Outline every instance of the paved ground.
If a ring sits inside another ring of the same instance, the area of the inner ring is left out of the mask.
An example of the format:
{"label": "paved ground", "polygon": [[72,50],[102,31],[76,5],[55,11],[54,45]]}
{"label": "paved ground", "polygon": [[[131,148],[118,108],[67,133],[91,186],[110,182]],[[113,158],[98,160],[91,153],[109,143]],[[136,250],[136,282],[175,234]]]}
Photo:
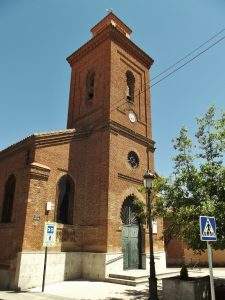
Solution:
{"label": "paved ground", "polygon": [[0,292],[0,300],[44,300],[42,299],[57,300],[118,300],[133,299],[140,300],[147,299],[148,291],[147,285],[143,284],[139,286],[135,287],[103,282],[85,281],[67,281],[65,282],[59,283],[46,286],[45,292],[44,294],[40,293],[40,288],[32,289],[33,290],[24,293],[6,292]]}
{"label": "paved ground", "polygon": [[[148,291],[148,284],[142,284],[135,287],[128,286],[104,282],[85,281],[79,280],[81,281],[69,281],[47,285],[45,291],[45,293],[41,293],[39,288],[32,289],[26,292],[22,292],[18,293],[11,291],[0,291],[0,300],[67,300],[134,300],[143,300],[147,299]],[[225,268],[214,268],[214,276],[217,278],[225,278]],[[208,270],[204,269],[198,270],[193,271],[195,272],[190,271],[190,276],[203,276],[208,274]],[[174,272],[174,269],[168,269],[172,272]]]}

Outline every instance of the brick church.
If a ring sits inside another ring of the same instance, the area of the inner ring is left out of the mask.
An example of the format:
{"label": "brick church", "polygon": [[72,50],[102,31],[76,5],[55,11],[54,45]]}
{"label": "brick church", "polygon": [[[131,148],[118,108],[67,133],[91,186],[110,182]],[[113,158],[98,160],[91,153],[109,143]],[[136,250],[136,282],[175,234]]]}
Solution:
{"label": "brick church", "polygon": [[[32,135],[4,149],[0,153],[0,285],[15,288],[24,288],[41,285],[44,259],[43,234],[44,225],[47,220],[57,222],[57,240],[55,246],[48,249],[47,282],[51,282],[79,278],[104,280],[110,272],[115,272],[119,270],[146,268],[146,254],[149,250],[147,229],[145,224],[140,223],[135,213],[134,204],[136,200],[145,202],[145,195],[138,190],[143,181],[143,175],[146,170],[154,171],[154,143],[151,130],[151,104],[150,93],[146,85],[149,81],[149,69],[154,61],[130,39],[132,30],[111,12],[91,29],[92,38],[66,59],[71,67],[71,79],[68,111],[67,130]],[[158,220],[154,223],[155,252],[163,261],[164,249],[162,238],[162,222]],[[46,207],[50,201],[52,208],[47,214]]]}

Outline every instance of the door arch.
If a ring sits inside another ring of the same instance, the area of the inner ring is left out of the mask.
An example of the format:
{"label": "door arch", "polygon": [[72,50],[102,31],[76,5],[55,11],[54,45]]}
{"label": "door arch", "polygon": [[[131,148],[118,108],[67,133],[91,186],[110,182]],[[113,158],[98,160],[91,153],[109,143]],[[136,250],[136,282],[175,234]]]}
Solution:
{"label": "door arch", "polygon": [[121,220],[123,224],[122,231],[122,240],[123,262],[123,269],[140,269],[142,264],[141,259],[141,232],[140,223],[135,205],[135,200],[137,200],[134,195],[129,195],[124,201],[122,205],[120,214]]}

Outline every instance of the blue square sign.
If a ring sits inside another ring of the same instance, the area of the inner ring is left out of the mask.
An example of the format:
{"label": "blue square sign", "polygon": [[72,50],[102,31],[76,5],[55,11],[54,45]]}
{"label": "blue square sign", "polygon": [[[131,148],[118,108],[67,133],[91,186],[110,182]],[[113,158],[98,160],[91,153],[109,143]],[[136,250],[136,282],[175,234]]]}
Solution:
{"label": "blue square sign", "polygon": [[54,226],[52,225],[48,225],[47,228],[47,234],[49,234],[49,235],[54,233]]}
{"label": "blue square sign", "polygon": [[200,237],[202,241],[217,241],[216,230],[216,222],[215,217],[204,216],[200,216],[199,220],[200,228]]}
{"label": "blue square sign", "polygon": [[56,240],[56,236],[57,230],[56,223],[52,222],[45,222],[44,233],[43,242],[43,246],[49,247],[53,247],[55,244]]}

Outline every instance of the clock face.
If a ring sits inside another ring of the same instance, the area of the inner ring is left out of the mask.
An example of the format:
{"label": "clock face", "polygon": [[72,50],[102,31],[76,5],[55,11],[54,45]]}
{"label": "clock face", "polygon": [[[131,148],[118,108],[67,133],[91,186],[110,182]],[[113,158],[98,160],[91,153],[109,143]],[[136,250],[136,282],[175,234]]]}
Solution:
{"label": "clock face", "polygon": [[136,114],[132,111],[130,111],[128,115],[129,119],[132,123],[136,122],[137,120]]}

